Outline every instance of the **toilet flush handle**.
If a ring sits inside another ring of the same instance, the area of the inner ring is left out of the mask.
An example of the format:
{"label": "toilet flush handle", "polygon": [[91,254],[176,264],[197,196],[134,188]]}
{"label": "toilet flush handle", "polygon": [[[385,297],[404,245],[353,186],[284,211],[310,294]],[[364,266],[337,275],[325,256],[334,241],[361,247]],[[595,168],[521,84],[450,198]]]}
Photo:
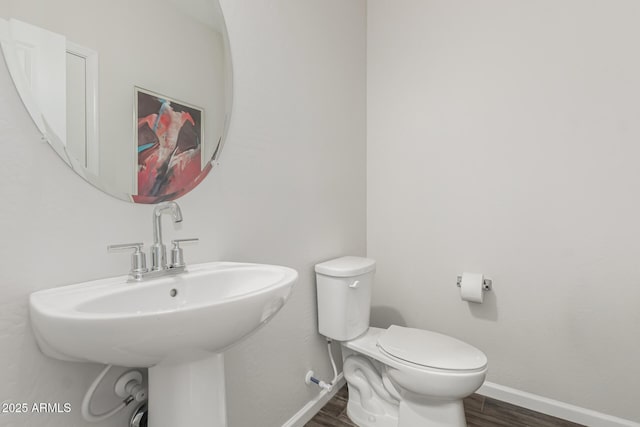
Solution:
{"label": "toilet flush handle", "polygon": [[349,285],[349,288],[356,288],[358,287],[360,283],[359,280],[355,280],[352,284]]}

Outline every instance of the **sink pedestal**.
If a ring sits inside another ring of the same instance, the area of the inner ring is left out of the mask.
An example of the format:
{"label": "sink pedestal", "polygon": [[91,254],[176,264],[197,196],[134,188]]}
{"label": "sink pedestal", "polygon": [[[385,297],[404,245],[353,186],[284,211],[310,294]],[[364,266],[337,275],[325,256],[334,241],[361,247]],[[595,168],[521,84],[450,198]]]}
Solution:
{"label": "sink pedestal", "polygon": [[149,369],[149,398],[148,407],[149,427],[175,427],[180,426],[227,427],[225,392],[224,361],[223,353],[203,355],[195,360],[191,359],[178,361],[164,361],[154,366]]}

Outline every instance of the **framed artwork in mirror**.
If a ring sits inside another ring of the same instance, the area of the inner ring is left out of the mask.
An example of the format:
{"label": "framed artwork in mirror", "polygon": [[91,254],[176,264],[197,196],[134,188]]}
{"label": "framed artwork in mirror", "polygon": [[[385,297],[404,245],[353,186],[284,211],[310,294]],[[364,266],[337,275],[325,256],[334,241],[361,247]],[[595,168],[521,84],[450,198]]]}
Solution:
{"label": "framed artwork in mirror", "polygon": [[134,144],[137,162],[134,187],[138,191],[133,197],[137,203],[156,203],[177,198],[191,189],[193,185],[204,172],[203,168],[210,168],[211,164],[203,156],[202,143],[204,135],[204,109],[162,94],[135,87],[134,91],[135,109],[135,124],[136,128]]}

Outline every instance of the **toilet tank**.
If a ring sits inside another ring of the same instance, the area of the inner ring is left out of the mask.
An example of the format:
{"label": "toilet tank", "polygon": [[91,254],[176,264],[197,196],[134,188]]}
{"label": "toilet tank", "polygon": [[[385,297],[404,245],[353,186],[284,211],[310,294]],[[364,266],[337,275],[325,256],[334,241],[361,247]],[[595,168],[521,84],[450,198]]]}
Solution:
{"label": "toilet tank", "polygon": [[374,260],[366,258],[350,256],[346,256],[315,265],[317,289],[319,333],[329,338],[341,341],[350,340],[366,332],[369,326],[371,297],[375,264]]}

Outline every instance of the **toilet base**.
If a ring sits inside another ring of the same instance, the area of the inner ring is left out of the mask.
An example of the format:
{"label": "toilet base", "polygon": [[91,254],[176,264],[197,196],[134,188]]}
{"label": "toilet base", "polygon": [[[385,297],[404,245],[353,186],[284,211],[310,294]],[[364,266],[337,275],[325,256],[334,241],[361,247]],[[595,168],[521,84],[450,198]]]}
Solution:
{"label": "toilet base", "polygon": [[351,399],[349,399],[347,407],[347,414],[350,420],[359,427],[398,427],[398,418],[388,414],[374,414],[367,411],[357,402]]}
{"label": "toilet base", "polygon": [[360,427],[467,427],[462,401],[437,401],[429,402],[423,401],[419,403],[404,400],[400,402],[399,409],[399,416],[395,417],[388,414],[374,414],[367,411],[357,402],[350,399],[347,406],[347,414],[350,420]]}
{"label": "toilet base", "polygon": [[442,401],[422,399],[418,401],[410,399],[405,399],[400,402],[398,427],[467,427],[464,411],[463,402],[459,400],[453,401]]}

